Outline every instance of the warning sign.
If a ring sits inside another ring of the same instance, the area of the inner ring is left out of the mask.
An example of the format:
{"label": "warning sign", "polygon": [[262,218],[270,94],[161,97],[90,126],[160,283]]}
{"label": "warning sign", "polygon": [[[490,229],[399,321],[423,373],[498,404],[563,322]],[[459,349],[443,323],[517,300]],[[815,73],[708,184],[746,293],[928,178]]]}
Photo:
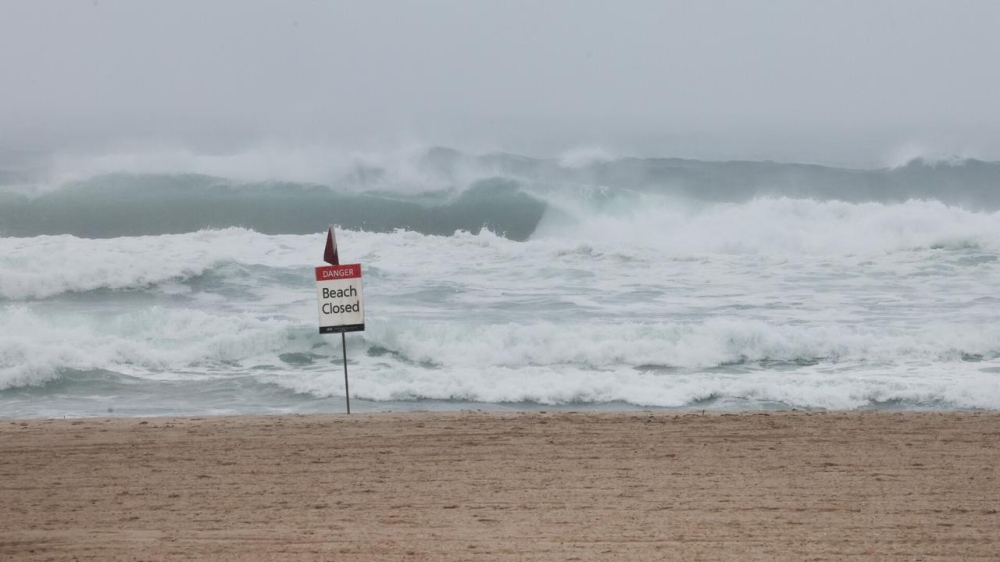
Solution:
{"label": "warning sign", "polygon": [[364,330],[364,307],[360,264],[322,266],[316,268],[317,291],[319,310],[319,333],[338,333]]}

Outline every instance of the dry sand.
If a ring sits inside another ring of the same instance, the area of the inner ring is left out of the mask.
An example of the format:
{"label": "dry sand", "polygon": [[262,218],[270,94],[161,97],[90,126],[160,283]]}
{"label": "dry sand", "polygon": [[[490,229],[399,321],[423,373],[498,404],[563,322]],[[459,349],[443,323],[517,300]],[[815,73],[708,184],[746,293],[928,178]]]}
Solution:
{"label": "dry sand", "polygon": [[531,414],[427,413],[185,419],[113,419],[2,421],[0,428],[0,560],[887,560],[1000,560],[1000,413],[810,413],[721,415],[537,413]]}

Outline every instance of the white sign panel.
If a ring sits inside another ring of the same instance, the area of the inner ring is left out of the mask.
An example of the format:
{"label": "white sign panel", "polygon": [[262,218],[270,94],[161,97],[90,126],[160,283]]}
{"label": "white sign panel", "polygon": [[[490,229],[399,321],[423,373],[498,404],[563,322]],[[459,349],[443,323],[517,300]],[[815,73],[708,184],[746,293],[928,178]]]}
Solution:
{"label": "white sign panel", "polygon": [[364,330],[364,307],[360,264],[350,264],[346,265],[316,267],[317,292],[319,309],[319,333],[338,333]]}

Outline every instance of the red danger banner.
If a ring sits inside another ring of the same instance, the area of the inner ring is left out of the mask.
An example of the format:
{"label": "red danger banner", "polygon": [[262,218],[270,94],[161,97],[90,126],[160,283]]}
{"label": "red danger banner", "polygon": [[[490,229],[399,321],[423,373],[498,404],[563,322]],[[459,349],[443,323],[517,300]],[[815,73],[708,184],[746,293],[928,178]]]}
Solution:
{"label": "red danger banner", "polygon": [[329,281],[343,279],[357,278],[361,277],[361,264],[346,264],[348,265],[326,266],[316,267],[316,281]]}

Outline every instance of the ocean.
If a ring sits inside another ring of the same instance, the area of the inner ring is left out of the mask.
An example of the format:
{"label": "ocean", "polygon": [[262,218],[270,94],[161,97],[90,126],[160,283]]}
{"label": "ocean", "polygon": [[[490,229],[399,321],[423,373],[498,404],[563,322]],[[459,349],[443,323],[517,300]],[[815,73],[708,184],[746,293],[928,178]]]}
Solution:
{"label": "ocean", "polygon": [[974,160],[914,161],[872,170],[803,164],[616,157],[599,150],[579,150],[551,159],[433,148],[380,154],[327,155],[321,151],[261,151],[219,156],[186,151],[5,162],[0,172],[0,418],[342,412],[345,408],[340,336],[319,334],[314,271],[322,262],[327,225],[336,224],[341,263],[362,263],[367,330],[346,336],[352,411],[600,409],[1000,409],[1000,163]]}

